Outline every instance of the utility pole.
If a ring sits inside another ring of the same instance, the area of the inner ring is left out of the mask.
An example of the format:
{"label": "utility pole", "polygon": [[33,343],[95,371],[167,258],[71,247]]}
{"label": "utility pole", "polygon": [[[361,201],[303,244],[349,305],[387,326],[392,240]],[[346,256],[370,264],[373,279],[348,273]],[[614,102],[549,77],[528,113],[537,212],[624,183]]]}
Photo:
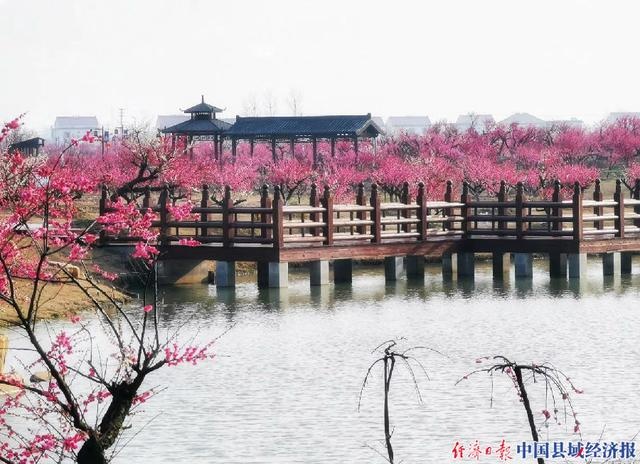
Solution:
{"label": "utility pole", "polygon": [[124,127],[123,122],[124,112],[124,108],[119,108],[120,122],[120,136],[122,140],[124,137]]}

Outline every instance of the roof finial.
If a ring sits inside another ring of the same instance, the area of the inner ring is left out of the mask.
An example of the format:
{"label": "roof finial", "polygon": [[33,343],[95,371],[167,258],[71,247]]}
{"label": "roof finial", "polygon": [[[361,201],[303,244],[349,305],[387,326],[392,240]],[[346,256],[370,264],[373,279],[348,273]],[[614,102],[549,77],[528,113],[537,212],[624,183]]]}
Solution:
{"label": "roof finial", "polygon": [[201,96],[202,100],[201,100],[203,104],[204,102],[204,95],[203,94]]}

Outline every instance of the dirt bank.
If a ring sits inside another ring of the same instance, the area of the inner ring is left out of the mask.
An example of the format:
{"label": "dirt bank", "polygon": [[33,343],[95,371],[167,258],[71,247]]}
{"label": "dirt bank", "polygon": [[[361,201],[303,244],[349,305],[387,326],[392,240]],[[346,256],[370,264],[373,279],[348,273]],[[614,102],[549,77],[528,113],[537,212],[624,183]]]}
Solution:
{"label": "dirt bank", "polygon": [[[48,319],[69,318],[74,315],[95,307],[91,300],[77,285],[70,283],[47,283],[43,288],[40,297],[40,305],[37,317],[41,319]],[[7,325],[16,324],[18,320],[15,310],[4,303],[0,303],[0,325]],[[18,280],[16,284],[16,292],[24,302],[24,307],[28,307],[31,296],[32,286],[31,282]],[[128,297],[117,290],[106,285],[101,285],[102,290],[117,301],[125,301]],[[99,303],[108,304],[108,298],[94,289],[89,292]]]}

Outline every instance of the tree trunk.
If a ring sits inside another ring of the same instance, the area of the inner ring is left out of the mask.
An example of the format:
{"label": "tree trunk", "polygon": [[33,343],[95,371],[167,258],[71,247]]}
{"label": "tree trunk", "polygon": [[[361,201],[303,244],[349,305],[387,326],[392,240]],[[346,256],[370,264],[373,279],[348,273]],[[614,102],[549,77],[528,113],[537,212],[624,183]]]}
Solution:
{"label": "tree trunk", "polygon": [[96,438],[92,436],[83,444],[78,454],[77,459],[77,464],[108,464],[103,449]]}

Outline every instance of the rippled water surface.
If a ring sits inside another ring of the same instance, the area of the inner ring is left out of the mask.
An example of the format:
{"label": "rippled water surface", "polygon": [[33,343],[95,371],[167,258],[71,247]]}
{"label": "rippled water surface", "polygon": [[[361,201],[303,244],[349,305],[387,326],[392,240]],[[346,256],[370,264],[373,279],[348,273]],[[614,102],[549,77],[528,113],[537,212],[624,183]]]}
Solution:
{"label": "rippled water surface", "polygon": [[[492,281],[490,265],[478,265],[475,281],[443,282],[438,267],[429,267],[425,281],[385,284],[382,266],[356,268],[352,285],[310,289],[305,270],[292,270],[289,289],[258,291],[252,276],[242,280],[235,290],[222,291],[210,286],[164,288],[163,323],[204,339],[216,336],[233,323],[233,328],[217,342],[218,359],[206,364],[162,370],[150,380],[169,389],[148,403],[143,414],[134,417],[136,427],[145,427],[117,457],[116,463],[210,462],[215,463],[365,463],[384,462],[371,448],[380,449],[382,434],[381,370],[376,370],[365,390],[360,412],[356,411],[362,380],[373,357],[370,350],[387,339],[406,336],[406,346],[425,345],[441,351],[447,357],[425,351],[414,352],[430,373],[430,380],[419,374],[417,379],[424,401],[419,403],[409,375],[399,366],[392,386],[391,409],[396,456],[406,463],[450,463],[454,441],[495,445],[503,438],[512,443],[529,439],[526,417],[508,378],[496,378],[493,387],[487,374],[479,374],[455,386],[457,379],[480,366],[474,361],[481,356],[501,354],[521,362],[551,362],[564,370],[585,393],[573,398],[585,439],[630,440],[640,429],[640,393],[639,300],[640,275],[604,280],[598,261],[591,262],[589,278],[579,283],[549,280],[545,261],[536,262],[533,281],[501,284]],[[542,439],[574,439],[572,418],[569,424],[542,428]],[[543,423],[544,386],[530,386],[535,419]]]}

